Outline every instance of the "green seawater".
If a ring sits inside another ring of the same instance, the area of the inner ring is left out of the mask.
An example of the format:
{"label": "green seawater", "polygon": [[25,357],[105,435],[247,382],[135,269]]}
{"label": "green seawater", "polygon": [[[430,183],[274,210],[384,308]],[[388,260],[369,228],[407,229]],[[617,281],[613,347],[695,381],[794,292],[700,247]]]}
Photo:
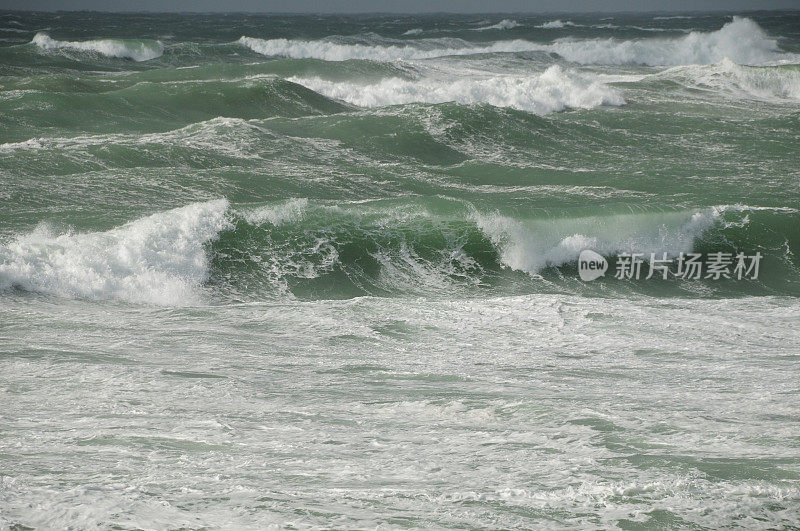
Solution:
{"label": "green seawater", "polygon": [[[791,11],[670,15],[329,15],[0,13],[0,422],[0,525],[51,528],[318,528],[790,528],[800,526],[799,371],[800,216],[800,13]],[[761,256],[757,278],[680,278],[675,267],[682,253]],[[589,248],[610,264],[604,278],[580,280],[578,256]],[[632,252],[644,256],[641,279],[614,277],[622,259]],[[673,260],[668,278],[646,278],[653,256]]]}

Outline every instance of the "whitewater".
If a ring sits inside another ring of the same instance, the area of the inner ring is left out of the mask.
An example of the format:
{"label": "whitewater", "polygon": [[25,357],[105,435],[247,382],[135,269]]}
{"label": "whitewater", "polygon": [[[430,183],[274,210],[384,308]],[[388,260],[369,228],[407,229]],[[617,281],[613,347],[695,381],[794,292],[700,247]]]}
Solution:
{"label": "whitewater", "polygon": [[[384,16],[44,13],[0,11],[0,418],[0,528],[336,528],[504,528],[513,529],[800,527],[799,387],[800,353],[800,154],[800,15],[797,11],[736,13]],[[685,258],[730,259],[729,275],[684,275]],[[607,268],[596,280],[583,280],[580,258],[589,249]],[[641,256],[641,276],[618,274],[631,256]],[[737,257],[759,260],[759,268],[733,273]],[[664,277],[653,265],[669,263]]]}

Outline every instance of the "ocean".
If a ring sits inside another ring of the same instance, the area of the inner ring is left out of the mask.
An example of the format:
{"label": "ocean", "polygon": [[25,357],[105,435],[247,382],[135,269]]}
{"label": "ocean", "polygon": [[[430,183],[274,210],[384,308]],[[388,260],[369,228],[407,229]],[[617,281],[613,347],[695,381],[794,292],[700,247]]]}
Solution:
{"label": "ocean", "polygon": [[558,15],[351,15],[133,14],[1,12],[0,17],[0,528],[206,529],[323,528],[685,529],[800,528],[800,12]]}

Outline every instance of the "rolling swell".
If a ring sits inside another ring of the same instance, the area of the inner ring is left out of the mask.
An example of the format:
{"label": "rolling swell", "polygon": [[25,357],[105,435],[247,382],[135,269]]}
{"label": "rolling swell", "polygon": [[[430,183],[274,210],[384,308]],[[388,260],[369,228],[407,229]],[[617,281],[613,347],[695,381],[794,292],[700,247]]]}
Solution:
{"label": "rolling swell", "polygon": [[[144,81],[122,88],[98,93],[86,92],[46,92],[38,90],[22,90],[13,98],[0,102],[0,116],[10,125],[0,135],[0,141],[13,142],[28,139],[44,129],[54,131],[78,129],[89,132],[142,132],[161,131],[222,116],[233,118],[263,118],[277,116],[301,116],[311,114],[329,114],[348,110],[349,106],[334,101],[302,86],[274,76],[268,76],[231,80],[216,80],[189,82],[169,82],[155,83]],[[26,120],[18,120],[14,113],[21,108],[26,109]]]}
{"label": "rolling swell", "polygon": [[[197,203],[146,217],[103,232],[59,233],[45,225],[0,245],[0,289],[20,289],[65,297],[114,299],[155,304],[194,304],[216,300],[333,299],[359,296],[476,295],[486,296],[538,292],[571,292],[588,294],[729,295],[797,293],[797,258],[793,253],[800,243],[790,229],[800,218],[797,211],[731,205],[688,210],[595,210],[532,213],[528,218],[478,210],[471,204],[446,199],[392,200],[346,203],[300,199],[260,205],[229,206],[226,200]],[[770,272],[759,281],[617,281],[611,278],[592,284],[580,283],[574,268],[579,252],[589,247],[610,258],[622,252],[668,253],[672,257],[681,252],[760,252],[766,256],[761,268]]]}

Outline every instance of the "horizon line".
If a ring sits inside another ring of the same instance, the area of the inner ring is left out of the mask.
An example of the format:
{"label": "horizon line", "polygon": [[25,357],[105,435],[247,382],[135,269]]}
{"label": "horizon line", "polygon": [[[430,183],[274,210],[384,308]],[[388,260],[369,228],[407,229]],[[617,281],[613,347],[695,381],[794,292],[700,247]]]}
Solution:
{"label": "horizon line", "polygon": [[162,14],[185,15],[209,15],[213,14],[228,15],[367,15],[406,16],[435,15],[509,15],[538,16],[561,15],[588,15],[633,14],[643,15],[650,14],[731,14],[769,12],[800,12],[800,8],[769,8],[738,10],[721,9],[703,10],[640,10],[576,11],[440,11],[270,11],[176,11],[142,10],[135,11],[123,10],[73,9],[50,10],[46,9],[0,9],[0,13],[89,13],[112,14]]}

